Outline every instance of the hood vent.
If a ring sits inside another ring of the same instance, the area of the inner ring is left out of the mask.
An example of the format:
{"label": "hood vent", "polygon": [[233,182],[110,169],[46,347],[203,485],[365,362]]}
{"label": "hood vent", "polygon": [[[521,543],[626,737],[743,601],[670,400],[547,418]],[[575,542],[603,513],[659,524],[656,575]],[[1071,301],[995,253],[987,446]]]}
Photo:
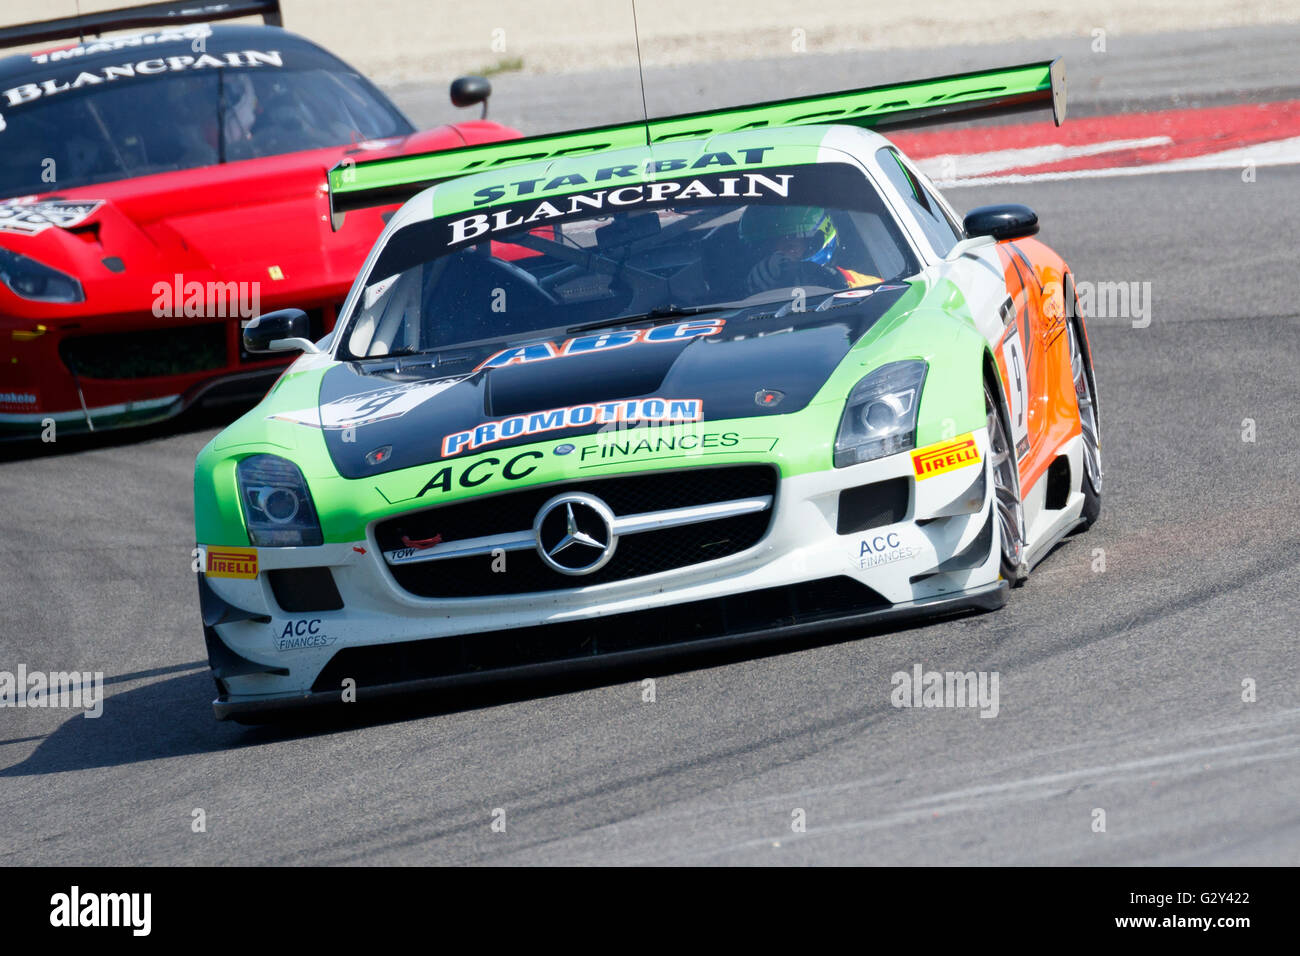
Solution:
{"label": "hood vent", "polygon": [[667,373],[688,343],[630,347],[585,355],[561,358],[493,369],[487,375],[488,414],[492,417],[505,417],[546,409],[638,397],[657,393]]}

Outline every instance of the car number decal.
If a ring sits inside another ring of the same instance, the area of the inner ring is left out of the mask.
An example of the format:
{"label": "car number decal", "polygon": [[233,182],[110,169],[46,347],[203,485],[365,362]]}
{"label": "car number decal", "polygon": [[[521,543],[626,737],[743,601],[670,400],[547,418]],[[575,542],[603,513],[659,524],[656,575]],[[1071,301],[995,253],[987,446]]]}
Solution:
{"label": "car number decal", "polygon": [[1027,418],[1028,402],[1028,380],[1026,364],[1020,338],[1018,323],[1013,323],[1009,328],[1009,333],[1002,343],[1003,356],[1007,369],[1012,439],[1015,446],[1018,460],[1026,453],[1029,447]]}

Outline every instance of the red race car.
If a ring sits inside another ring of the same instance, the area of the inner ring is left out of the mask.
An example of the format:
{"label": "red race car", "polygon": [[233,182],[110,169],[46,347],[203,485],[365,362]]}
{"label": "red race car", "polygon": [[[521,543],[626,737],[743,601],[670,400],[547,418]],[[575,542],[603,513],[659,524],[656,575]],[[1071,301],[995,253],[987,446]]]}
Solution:
{"label": "red race car", "polygon": [[[281,28],[278,0],[237,0],[207,5],[188,2],[155,4],[0,29],[0,48],[128,29],[155,28],[0,60],[0,438],[35,438],[152,422],[174,416],[193,404],[248,400],[262,394],[288,360],[244,353],[240,326],[256,315],[289,306],[307,308],[314,338],[331,331],[340,304],[394,206],[350,212],[332,229],[325,170],[356,157],[375,158],[516,138],[516,130],[481,119],[419,132],[373,84],[327,51]],[[491,87],[481,78],[465,77],[452,84],[453,104],[485,103]],[[266,25],[210,25],[205,21],[260,14]]]}

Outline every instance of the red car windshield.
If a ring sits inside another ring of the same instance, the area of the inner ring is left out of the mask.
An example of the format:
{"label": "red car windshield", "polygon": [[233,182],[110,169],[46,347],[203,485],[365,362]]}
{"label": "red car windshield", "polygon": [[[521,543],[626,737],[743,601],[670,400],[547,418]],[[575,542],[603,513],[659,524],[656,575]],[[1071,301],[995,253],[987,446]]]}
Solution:
{"label": "red car windshield", "polygon": [[8,113],[0,141],[0,198],[34,194],[153,174],[409,134],[413,127],[365,80],[354,73],[315,68],[299,70],[224,70],[153,77],[149,82],[115,85],[64,94]]}

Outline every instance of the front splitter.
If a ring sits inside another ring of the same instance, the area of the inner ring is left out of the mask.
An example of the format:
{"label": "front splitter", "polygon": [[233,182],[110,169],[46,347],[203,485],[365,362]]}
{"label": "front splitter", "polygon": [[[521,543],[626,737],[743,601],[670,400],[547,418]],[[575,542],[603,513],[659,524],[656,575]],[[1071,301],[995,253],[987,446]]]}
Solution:
{"label": "front splitter", "polygon": [[[793,638],[836,629],[929,617],[964,610],[995,610],[1005,605],[1009,588],[1004,579],[953,595],[946,595],[807,622],[750,630],[652,647],[467,673],[366,686],[357,690],[357,701],[362,703],[409,694],[501,681],[577,673],[653,659],[660,660],[705,652],[731,646],[781,638]],[[218,720],[261,714],[266,715],[342,703],[339,689],[231,700],[219,698],[213,702],[214,714]]]}

